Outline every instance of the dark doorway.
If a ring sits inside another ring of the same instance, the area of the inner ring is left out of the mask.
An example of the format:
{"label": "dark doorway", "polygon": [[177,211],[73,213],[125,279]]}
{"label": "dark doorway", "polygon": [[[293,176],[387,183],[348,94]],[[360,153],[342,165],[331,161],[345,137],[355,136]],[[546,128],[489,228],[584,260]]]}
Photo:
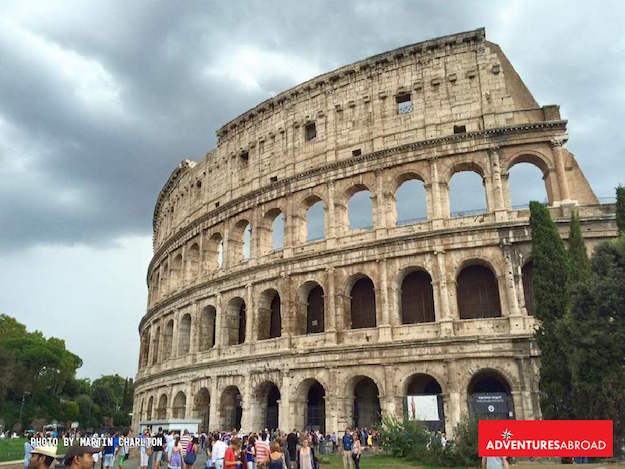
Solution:
{"label": "dark doorway", "polygon": [[281,315],[280,296],[276,293],[273,298],[270,307],[271,311],[270,324],[269,338],[277,338],[281,336]]}
{"label": "dark doorway", "polygon": [[402,319],[402,324],[410,324],[431,322],[435,321],[433,292],[432,285],[432,280],[429,274],[423,271],[415,271],[410,273],[403,279],[401,287],[401,297]]}
{"label": "dark doorway", "polygon": [[306,430],[318,430],[323,433],[325,433],[325,391],[321,383],[315,382],[310,388],[308,392],[306,422]]}
{"label": "dark doorway", "polygon": [[469,399],[469,409],[472,416],[478,419],[494,419],[501,420],[514,418],[514,407],[509,385],[499,373],[489,370],[480,372],[473,377],[469,385],[468,393]]}
{"label": "dark doorway", "polygon": [[379,423],[381,414],[377,385],[369,378],[363,376],[357,383],[354,389],[353,420],[354,426],[361,427],[371,427]]}
{"label": "dark doorway", "polygon": [[487,267],[480,265],[471,265],[463,269],[457,279],[457,296],[460,319],[492,318],[501,316],[499,291],[497,279],[491,270]]}
{"label": "dark doorway", "polygon": [[373,282],[367,276],[358,280],[353,286],[351,290],[351,329],[376,327],[376,316],[375,293]]}
{"label": "dark doorway", "polygon": [[324,332],[324,304],[323,289],[318,285],[312,289],[308,295],[307,304],[307,326],[306,333],[308,334]]}
{"label": "dark doorway", "polygon": [[280,393],[278,389],[274,384],[269,391],[267,399],[267,405],[265,419],[265,427],[269,429],[270,431],[278,428],[279,416],[279,407]]}

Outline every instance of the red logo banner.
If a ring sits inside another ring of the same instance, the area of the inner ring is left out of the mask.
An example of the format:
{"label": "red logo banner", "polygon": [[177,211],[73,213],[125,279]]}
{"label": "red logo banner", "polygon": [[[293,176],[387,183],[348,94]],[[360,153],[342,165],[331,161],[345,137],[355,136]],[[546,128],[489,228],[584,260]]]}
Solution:
{"label": "red logo banner", "polygon": [[479,456],[492,456],[525,457],[535,456],[544,457],[573,457],[577,456],[600,457],[611,457],[613,453],[613,424],[611,420],[479,420]]}

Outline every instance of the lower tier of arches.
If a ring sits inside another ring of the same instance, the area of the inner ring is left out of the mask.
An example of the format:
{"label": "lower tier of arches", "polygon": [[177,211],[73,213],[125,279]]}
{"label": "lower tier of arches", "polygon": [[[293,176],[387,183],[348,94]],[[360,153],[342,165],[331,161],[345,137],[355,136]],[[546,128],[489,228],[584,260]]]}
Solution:
{"label": "lower tier of arches", "polygon": [[517,339],[497,343],[466,345],[449,344],[426,347],[405,347],[401,350],[371,351],[359,348],[332,356],[321,350],[316,360],[314,354],[293,360],[269,359],[265,361],[256,358],[222,367],[198,368],[169,372],[137,384],[132,425],[136,428],[148,425],[199,431],[241,429],[246,432],[277,428],[288,430],[320,429],[325,432],[340,432],[349,426],[374,427],[385,414],[425,421],[430,428],[444,430],[450,435],[463,416],[475,415],[481,418],[540,419],[538,388],[538,362],[530,338],[522,340]]}

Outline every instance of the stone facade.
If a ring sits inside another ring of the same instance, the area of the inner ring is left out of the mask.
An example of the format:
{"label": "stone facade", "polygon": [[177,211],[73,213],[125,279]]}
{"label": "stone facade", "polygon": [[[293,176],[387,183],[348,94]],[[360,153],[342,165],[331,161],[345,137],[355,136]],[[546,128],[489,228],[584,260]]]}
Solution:
{"label": "stone facade", "polygon": [[[447,433],[466,413],[479,409],[474,398],[495,393],[508,395],[503,411],[516,418],[541,418],[538,397],[538,351],[532,336],[536,322],[531,314],[529,210],[511,207],[508,180],[509,169],[519,162],[534,164],[542,172],[551,213],[565,237],[572,208],[579,211],[589,252],[599,242],[616,235],[613,205],[600,205],[571,153],[566,148],[566,126],[557,106],[539,106],[496,44],[486,41],[483,28],[396,49],[324,74],[265,101],[217,130],[218,146],[199,162],[185,160],[175,169],[159,195],[154,214],[154,255],[148,269],[149,307],[139,326],[141,349],[135,389],[133,426],[148,422],[197,422],[201,429],[220,429],[241,426],[245,431],[278,425],[282,429],[318,426],[333,432],[352,424],[371,425],[381,414],[407,412],[406,395],[436,395]],[[450,215],[449,180],[459,171],[473,171],[482,178],[487,206],[485,213]],[[399,224],[395,196],[402,182],[419,180],[425,188],[427,219]],[[349,229],[349,198],[366,189],[372,199],[372,228]],[[308,210],[321,201],[323,238],[309,239]],[[280,215],[285,223],[282,246],[272,246],[273,223]]]}

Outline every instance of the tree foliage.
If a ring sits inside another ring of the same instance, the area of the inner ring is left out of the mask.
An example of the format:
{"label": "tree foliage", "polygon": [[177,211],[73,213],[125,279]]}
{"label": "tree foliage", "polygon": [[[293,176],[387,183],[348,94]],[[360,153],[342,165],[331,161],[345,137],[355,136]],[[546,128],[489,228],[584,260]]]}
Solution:
{"label": "tree foliage", "polygon": [[616,220],[619,233],[625,232],[625,186],[619,185],[616,189]]}
{"label": "tree foliage", "polygon": [[[2,314],[0,318],[0,398],[0,411],[7,429],[20,429],[36,421],[50,422],[56,420],[62,423],[77,421],[85,428],[101,426],[105,417],[110,417],[119,425],[129,425],[130,421],[128,414],[132,410],[133,381],[117,376],[103,376],[92,383],[87,379],[76,379],[76,372],[82,365],[82,359],[66,349],[64,340],[53,337],[47,338],[39,331],[28,332],[25,326],[12,317]],[[105,405],[94,405],[102,396]]]}

